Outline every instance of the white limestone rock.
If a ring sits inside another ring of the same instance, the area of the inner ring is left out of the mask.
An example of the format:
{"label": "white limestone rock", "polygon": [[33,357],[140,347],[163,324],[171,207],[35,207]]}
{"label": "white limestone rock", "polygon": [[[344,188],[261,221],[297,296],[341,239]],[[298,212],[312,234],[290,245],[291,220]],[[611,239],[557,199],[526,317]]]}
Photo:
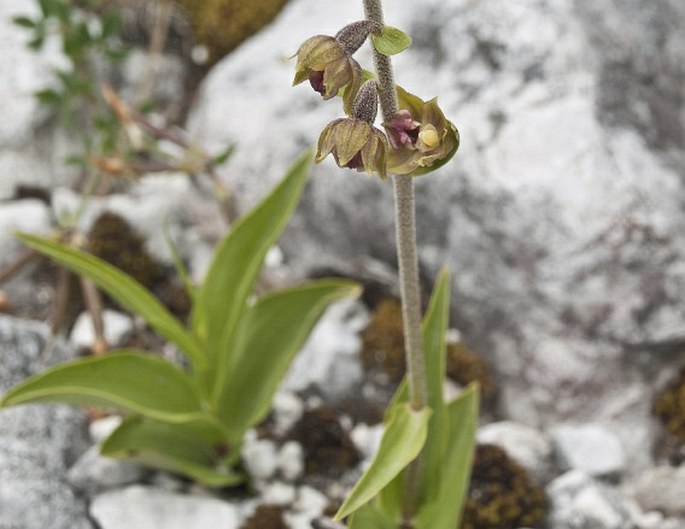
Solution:
{"label": "white limestone rock", "polygon": [[[516,421],[542,427],[564,422],[604,422],[619,436],[634,473],[648,466],[655,433],[649,429],[652,373],[673,361],[661,352],[676,352],[685,341],[685,211],[680,200],[685,192],[685,105],[682,100],[685,9],[679,0],[652,3],[599,1],[590,4],[568,0],[520,2],[421,0],[386,6],[386,21],[412,34],[414,46],[394,59],[398,84],[427,99],[437,94],[444,109],[461,130],[462,146],[455,160],[428,178],[416,180],[419,251],[423,273],[433,278],[443,263],[454,269],[453,294],[466,341],[486,353],[499,378],[504,414]],[[229,142],[240,146],[223,175],[245,209],[263,196],[304,148],[315,143],[322,128],[341,113],[338,103],[324,103],[306,84],[290,89],[294,65],[278,62],[313,33],[334,33],[341,23],[361,18],[361,5],[349,1],[331,6],[312,0],[292,1],[274,23],[216,66],[204,83],[188,123],[196,139],[216,153]],[[303,202],[280,244],[287,262],[296,275],[373,258],[395,266],[391,185],[337,167],[329,160],[314,167]],[[365,46],[358,59],[368,65],[369,51]]]}
{"label": "white limestone rock", "polygon": [[579,469],[594,477],[610,475],[618,475],[624,471],[627,463],[624,449],[617,435],[601,424],[593,423],[586,424],[561,424],[549,429],[556,445],[558,457],[564,470]]}
{"label": "white limestone rock", "polygon": [[499,446],[506,451],[509,456],[529,471],[538,483],[546,483],[552,476],[554,467],[553,460],[554,448],[551,438],[543,432],[524,424],[508,421],[501,421],[481,426],[477,432],[477,439],[479,443],[492,444]]}
{"label": "white limestone rock", "polygon": [[[132,319],[128,315],[112,310],[107,309],[102,312],[104,335],[105,340],[109,346],[115,348],[122,345],[125,339],[133,332],[134,328]],[[78,348],[91,348],[95,343],[96,339],[91,313],[85,312],[80,314],[73,326],[70,336],[70,340],[73,345]]]}
{"label": "white limestone rock", "polygon": [[129,487],[104,493],[95,497],[90,506],[90,513],[101,529],[139,529],[162,528],[167,529],[210,528],[215,527],[238,528],[238,510],[233,504],[211,497],[183,495],[155,488],[134,485]]}

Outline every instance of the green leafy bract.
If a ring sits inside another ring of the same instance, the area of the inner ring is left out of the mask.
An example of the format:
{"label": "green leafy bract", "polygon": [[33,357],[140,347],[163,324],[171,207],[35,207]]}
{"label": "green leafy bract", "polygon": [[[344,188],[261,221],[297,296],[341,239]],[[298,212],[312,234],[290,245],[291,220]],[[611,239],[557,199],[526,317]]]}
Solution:
{"label": "green leafy bract", "polygon": [[371,34],[373,44],[376,50],[383,55],[390,56],[397,54],[407,49],[412,44],[412,38],[401,30],[397,28],[389,26],[385,26],[380,34]]}
{"label": "green leafy bract", "polygon": [[339,520],[349,515],[370,501],[412,461],[417,457],[425,443],[431,411],[427,408],[419,411],[412,410],[409,404],[405,403],[397,406],[388,422],[377,453],[370,466],[362,476],[336,514],[335,519]]}

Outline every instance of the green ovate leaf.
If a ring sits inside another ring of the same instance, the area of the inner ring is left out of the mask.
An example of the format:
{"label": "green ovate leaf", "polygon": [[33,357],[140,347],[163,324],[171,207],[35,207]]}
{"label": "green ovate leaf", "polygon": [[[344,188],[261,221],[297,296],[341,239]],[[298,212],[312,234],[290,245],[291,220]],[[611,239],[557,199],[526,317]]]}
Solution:
{"label": "green ovate leaf", "polygon": [[412,42],[412,38],[401,30],[397,28],[389,26],[385,26],[380,34],[371,34],[373,44],[376,50],[383,55],[390,56],[400,53],[409,47]]}
{"label": "green ovate leaf", "polygon": [[342,280],[320,280],[267,295],[248,309],[239,324],[242,339],[239,347],[232,352],[236,368],[229,373],[226,383],[222,385],[217,407],[220,411],[220,417],[225,425],[239,437],[249,428],[265,417],[269,410],[274,393],[294,357],[301,348],[312,328],[328,305],[339,299],[359,294],[359,287],[353,282]]}
{"label": "green ovate leaf", "polygon": [[100,406],[138,413],[164,421],[180,423],[196,419],[203,414],[201,402],[196,389],[182,370],[168,362],[148,354],[134,351],[124,351],[99,357],[84,358],[58,365],[26,380],[6,393],[0,401],[0,406],[10,406],[28,403],[47,402],[59,402],[90,406]]}
{"label": "green ovate leaf", "polygon": [[152,467],[182,474],[208,486],[215,487],[233,486],[244,481],[246,476],[234,471],[229,467],[220,464],[221,445],[213,444],[178,425],[172,425],[142,417],[136,416],[127,418],[110,436],[101,446],[101,453],[106,456],[131,460]]}
{"label": "green ovate leaf", "polygon": [[365,504],[351,515],[347,524],[348,529],[397,529],[396,523],[371,504]]}
{"label": "green ovate leaf", "polygon": [[237,364],[231,354],[232,343],[236,338],[236,325],[246,306],[247,298],[252,292],[265,255],[281,234],[296,206],[305,184],[312,155],[308,150],[292,167],[282,182],[254,209],[234,225],[229,234],[220,244],[215,252],[213,260],[202,287],[198,290],[191,318],[193,332],[207,344],[209,378],[206,382],[213,397],[213,403],[217,401],[228,375]]}
{"label": "green ovate leaf", "polygon": [[339,520],[352,513],[368,502],[374,497],[400,473],[406,466],[418,456],[426,440],[431,410],[427,408],[419,411],[412,410],[409,404],[402,404],[396,407],[390,420],[387,424],[378,451],[369,467],[359,480],[335,516],[335,520]]}
{"label": "green ovate leaf", "polygon": [[478,420],[479,395],[478,386],[473,383],[457,398],[448,404],[446,417],[449,428],[444,431],[443,451],[440,472],[431,477],[434,483],[432,496],[427,496],[419,511],[416,522],[416,529],[453,529],[460,526],[462,513],[470,479],[475,443],[475,436]]}
{"label": "green ovate leaf", "polygon": [[26,16],[16,16],[12,18],[12,22],[16,25],[22,27],[30,29],[37,28],[38,22]]}
{"label": "green ovate leaf", "polygon": [[89,279],[118,302],[124,308],[140,316],[155,330],[162,336],[180,348],[187,356],[197,369],[202,369],[206,364],[205,354],[202,346],[164,306],[156,297],[135,280],[115,267],[96,257],[68,247],[52,240],[29,234],[18,234],[18,238],[26,245],[50,257],[72,271]]}

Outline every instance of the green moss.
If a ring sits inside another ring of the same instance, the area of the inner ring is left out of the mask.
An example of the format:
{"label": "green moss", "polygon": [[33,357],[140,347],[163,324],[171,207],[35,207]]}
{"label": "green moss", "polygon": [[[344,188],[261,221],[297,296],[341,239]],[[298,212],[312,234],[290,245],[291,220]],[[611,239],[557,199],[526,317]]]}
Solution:
{"label": "green moss", "polygon": [[535,527],[546,515],[548,502],[544,490],[532,482],[525,469],[508,457],[504,450],[496,446],[484,444],[477,446],[471,480],[461,529],[515,529],[519,527]]}
{"label": "green moss", "polygon": [[350,469],[360,461],[360,456],[349,436],[340,423],[339,414],[330,409],[321,407],[313,410],[306,411],[301,418],[291,429],[285,438],[297,441],[302,445],[304,452],[306,474],[322,475],[333,478],[339,477],[346,471]]}
{"label": "green moss", "polygon": [[88,251],[118,268],[132,277],[149,289],[164,279],[164,273],[162,269],[150,256],[144,248],[144,239],[132,229],[125,219],[115,213],[105,212],[98,217],[94,223],[88,236]]}
{"label": "green moss", "polygon": [[[379,303],[373,312],[368,326],[362,335],[361,361],[366,369],[378,369],[385,373],[395,384],[401,380],[405,372],[404,338],[402,324],[402,312],[400,300],[392,298],[386,298]],[[493,401],[496,391],[495,382],[488,365],[483,359],[460,342],[448,344],[446,355],[446,375],[463,386],[475,381],[480,383],[483,402],[486,404]]]}
{"label": "green moss", "polygon": [[681,444],[685,444],[685,369],[683,369],[678,379],[657,396],[654,403],[653,410],[662,422],[669,433]]}
{"label": "green moss", "polygon": [[398,383],[404,375],[405,369],[404,338],[402,324],[402,311],[400,301],[393,298],[386,298],[377,305],[373,312],[368,326],[362,334],[362,342],[361,361],[366,369],[379,369],[388,375],[391,381]]}
{"label": "green moss", "polygon": [[180,5],[186,13],[198,42],[206,46],[209,52],[209,63],[213,64],[229,53],[244,41],[272,21],[289,0],[178,0]]}
{"label": "green moss", "polygon": [[290,527],[283,519],[283,508],[281,507],[269,505],[259,505],[252,516],[247,519],[243,524],[240,529],[290,529]]}
{"label": "green moss", "polygon": [[471,350],[462,342],[458,342],[448,344],[446,354],[446,375],[461,385],[465,386],[472,382],[476,381],[479,383],[481,391],[481,398],[484,404],[492,403],[496,394],[496,385],[489,366],[480,356]]}

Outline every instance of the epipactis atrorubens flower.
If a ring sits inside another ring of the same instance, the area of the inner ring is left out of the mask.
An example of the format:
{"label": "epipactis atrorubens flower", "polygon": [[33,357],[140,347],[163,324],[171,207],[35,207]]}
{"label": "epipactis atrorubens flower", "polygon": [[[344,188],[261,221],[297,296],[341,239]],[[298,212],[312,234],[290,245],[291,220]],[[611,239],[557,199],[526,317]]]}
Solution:
{"label": "epipactis atrorubens flower", "polygon": [[383,124],[387,132],[391,147],[388,154],[388,172],[401,175],[419,176],[435,170],[449,161],[456,152],[460,142],[459,133],[456,127],[446,119],[435,98],[426,102],[398,86],[397,90],[399,111],[393,119]]}
{"label": "epipactis atrorubens flower", "polygon": [[373,126],[377,110],[376,81],[367,81],[360,89],[353,104],[352,117],[337,119],[327,125],[320,135],[315,160],[320,163],[328,154],[332,154],[338,166],[366,172],[370,174],[377,172],[383,180],[387,178],[386,170],[388,145],[387,140],[382,131]]}
{"label": "epipactis atrorubens flower", "polygon": [[373,26],[370,21],[360,21],[345,26],[336,36],[316,35],[306,40],[293,57],[297,56],[296,74],[293,82],[293,86],[308,80],[314,90],[321,94],[325,100],[330,99],[338,94],[342,89],[346,110],[350,108],[357,91],[362,83],[363,71],[360,65],[352,56],[359,48],[367,38]]}

